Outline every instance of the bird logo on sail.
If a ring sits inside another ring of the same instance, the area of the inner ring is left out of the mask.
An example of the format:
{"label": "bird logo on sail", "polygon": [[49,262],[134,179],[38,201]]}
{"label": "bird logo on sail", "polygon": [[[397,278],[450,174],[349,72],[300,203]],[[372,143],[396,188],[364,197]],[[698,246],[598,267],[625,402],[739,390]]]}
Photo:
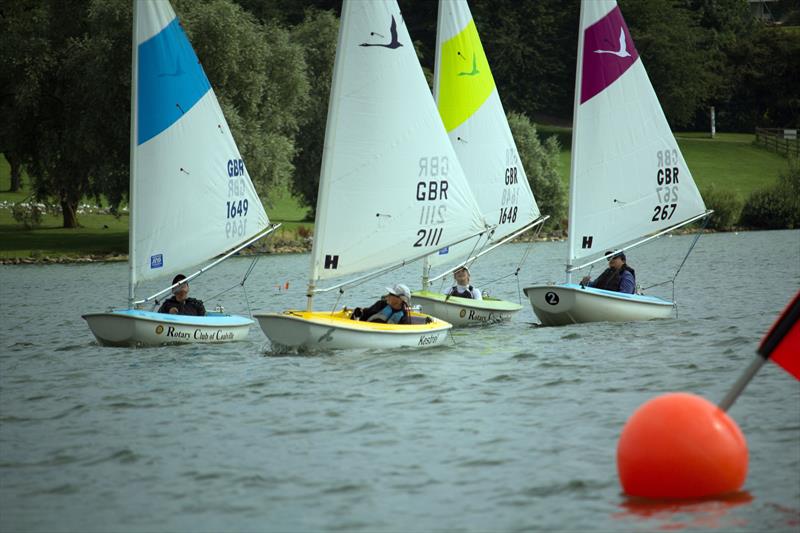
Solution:
{"label": "bird logo on sail", "polygon": [[[362,43],[358,46],[367,47],[374,46],[381,47],[385,47],[391,49],[395,49],[403,45],[398,40],[397,29],[397,25],[393,14],[391,18],[390,33],[391,39],[388,44],[372,43]],[[374,36],[385,37],[377,32],[370,32],[370,36]]]}
{"label": "bird logo on sail", "polygon": [[[585,28],[582,54],[582,72],[581,81],[580,104],[583,104],[617,81],[638,59],[638,53],[631,38],[618,6],[616,6],[603,17]],[[618,42],[618,50],[613,46],[614,42]]]}
{"label": "bird logo on sail", "polygon": [[623,57],[631,57],[631,54],[627,50],[627,45],[624,30],[620,27],[619,44],[619,51],[605,50],[594,50],[594,53],[603,53],[612,54],[622,58]]}
{"label": "bird logo on sail", "polygon": [[[473,51],[472,64],[472,71],[468,72],[459,72],[457,76],[476,76],[480,72],[477,68],[477,64],[476,55]],[[464,60],[464,56],[458,51],[458,55]]]}

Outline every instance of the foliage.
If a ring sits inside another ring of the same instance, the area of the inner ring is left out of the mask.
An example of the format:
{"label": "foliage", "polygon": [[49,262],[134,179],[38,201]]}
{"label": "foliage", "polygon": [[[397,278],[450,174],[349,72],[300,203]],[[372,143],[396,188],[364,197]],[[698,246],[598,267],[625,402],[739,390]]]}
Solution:
{"label": "foliage", "polygon": [[289,183],[294,174],[295,136],[300,126],[300,118],[309,100],[309,88],[302,46],[292,41],[288,30],[273,24],[263,24],[251,14],[229,0],[211,0],[203,4],[185,0],[178,5],[186,9],[179,15],[213,88],[247,166],[248,171],[262,198],[267,198],[272,188]]}
{"label": "foliage", "polygon": [[701,190],[701,194],[705,202],[706,207],[714,211],[709,220],[707,227],[710,229],[724,230],[732,228],[738,221],[742,210],[742,201],[739,195],[727,188],[717,187],[713,182]]}
{"label": "foliage", "polygon": [[32,229],[38,227],[42,224],[43,216],[46,210],[43,206],[37,203],[31,198],[24,202],[17,202],[12,205],[12,216],[15,221],[23,225],[25,229]]}
{"label": "foliage", "polygon": [[313,220],[315,213],[329,97],[338,31],[338,21],[333,12],[310,9],[305,12],[305,20],[299,25],[292,29],[292,40],[297,43],[303,43],[305,60],[310,88],[310,98],[304,114],[300,118],[302,126],[296,134],[297,152],[294,161],[296,171],[292,184],[292,191],[310,207],[308,217]]}
{"label": "foliage", "polygon": [[551,217],[544,226],[549,227],[564,227],[563,221],[566,216],[566,195],[564,186],[560,177],[558,168],[560,147],[555,137],[551,136],[543,144],[538,138],[535,125],[523,114],[512,112],[508,114],[508,120],[525,172],[541,213]]}
{"label": "foliage", "polygon": [[800,228],[800,164],[796,159],[790,162],[789,169],[781,175],[777,184],[773,187],[755,192],[749,197],[742,210],[741,221],[743,226],[767,229]]}

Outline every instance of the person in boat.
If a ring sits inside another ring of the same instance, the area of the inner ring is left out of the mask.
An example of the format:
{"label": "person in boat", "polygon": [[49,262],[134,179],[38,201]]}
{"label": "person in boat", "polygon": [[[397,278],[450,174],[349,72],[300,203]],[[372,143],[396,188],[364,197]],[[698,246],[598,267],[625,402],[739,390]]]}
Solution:
{"label": "person in boat", "polygon": [[613,252],[609,251],[605,254],[608,261],[609,267],[593,281],[588,275],[581,279],[581,285],[607,290],[631,294],[635,294],[635,271],[626,262],[626,257],[623,251],[613,254]]}
{"label": "person in boat", "polygon": [[478,300],[482,300],[482,295],[481,291],[470,284],[470,274],[469,270],[465,265],[455,270],[453,274],[456,284],[446,291],[445,295]]}
{"label": "person in boat", "polygon": [[392,287],[386,287],[387,294],[368,308],[363,308],[358,307],[354,309],[351,315],[351,319],[356,320],[374,322],[381,322],[393,324],[412,324],[409,305],[411,293],[409,288],[403,284],[397,284]]}
{"label": "person in boat", "polygon": [[[189,289],[189,284],[186,282],[172,288],[173,295],[162,304],[158,311],[160,313],[199,316],[205,316],[206,312],[203,301],[188,297]],[[186,279],[186,275],[178,274],[173,279],[172,284],[174,285],[179,282]]]}

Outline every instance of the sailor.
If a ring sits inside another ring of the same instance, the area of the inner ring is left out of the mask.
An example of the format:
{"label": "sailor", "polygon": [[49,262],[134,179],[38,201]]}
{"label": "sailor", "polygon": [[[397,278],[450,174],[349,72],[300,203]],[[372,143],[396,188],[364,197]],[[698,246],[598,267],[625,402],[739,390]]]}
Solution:
{"label": "sailor", "polygon": [[350,319],[356,320],[374,322],[381,322],[393,324],[411,324],[409,305],[411,293],[409,288],[403,284],[397,284],[392,287],[386,287],[387,294],[371,306],[365,309],[359,308],[354,309]]}
{"label": "sailor", "polygon": [[468,298],[478,300],[482,300],[482,295],[481,291],[470,284],[470,272],[466,266],[461,266],[453,273],[456,284],[448,290],[445,294],[451,296],[455,296],[463,298]]}
{"label": "sailor", "polygon": [[615,254],[610,251],[605,252],[609,267],[593,281],[588,275],[581,279],[581,285],[607,290],[631,294],[635,294],[635,271],[627,265],[624,252],[619,252]]}
{"label": "sailor", "polygon": [[[163,313],[198,316],[205,316],[206,311],[202,301],[188,297],[189,289],[188,281],[172,288],[173,295],[162,304],[158,311],[159,313]],[[174,285],[187,278],[182,274],[178,274],[173,279],[172,284]]]}

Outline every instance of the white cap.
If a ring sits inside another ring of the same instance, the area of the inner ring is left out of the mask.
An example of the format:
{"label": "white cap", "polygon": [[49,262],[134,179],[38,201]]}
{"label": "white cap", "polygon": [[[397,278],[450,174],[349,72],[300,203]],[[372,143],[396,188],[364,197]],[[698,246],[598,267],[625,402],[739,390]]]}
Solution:
{"label": "white cap", "polygon": [[386,287],[387,293],[397,296],[402,299],[405,303],[409,304],[411,294],[410,290],[406,285],[402,284],[397,284],[392,287]]}

